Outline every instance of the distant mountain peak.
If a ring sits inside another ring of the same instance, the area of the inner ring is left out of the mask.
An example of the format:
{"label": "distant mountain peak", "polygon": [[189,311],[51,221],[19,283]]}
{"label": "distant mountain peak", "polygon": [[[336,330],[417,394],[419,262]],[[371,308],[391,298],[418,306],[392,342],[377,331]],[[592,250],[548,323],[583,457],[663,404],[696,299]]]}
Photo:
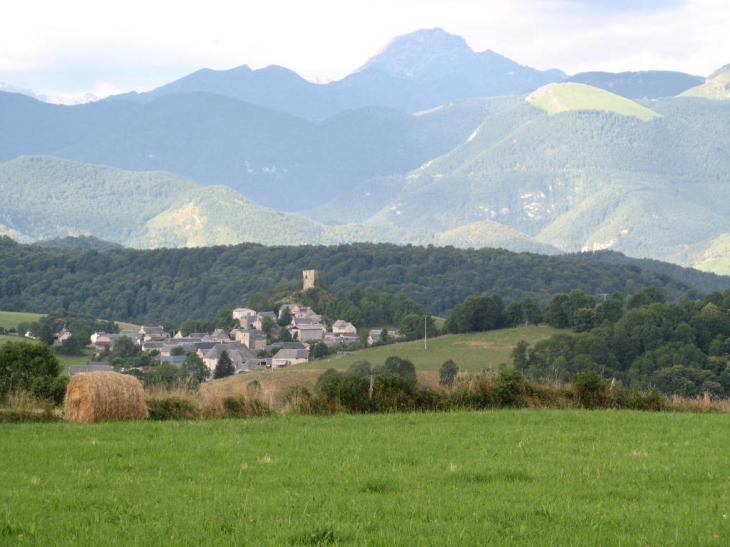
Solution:
{"label": "distant mountain peak", "polygon": [[422,29],[393,39],[376,55],[368,60],[358,71],[374,68],[399,78],[420,80],[429,79],[434,72],[442,70],[455,62],[459,63],[463,60],[472,58],[475,54],[462,37],[451,34],[438,27],[431,29]]}

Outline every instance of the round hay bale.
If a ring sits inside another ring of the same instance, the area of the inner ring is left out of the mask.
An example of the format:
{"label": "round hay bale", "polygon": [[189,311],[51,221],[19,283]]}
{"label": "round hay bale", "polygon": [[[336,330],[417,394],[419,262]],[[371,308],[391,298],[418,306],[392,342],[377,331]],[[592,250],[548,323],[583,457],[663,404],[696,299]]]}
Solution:
{"label": "round hay bale", "polygon": [[67,387],[65,399],[65,418],[70,421],[87,423],[92,422],[116,420],[134,420],[143,419],[148,416],[148,410],[145,403],[143,386],[135,377],[114,372],[91,372],[77,374],[72,377]]}

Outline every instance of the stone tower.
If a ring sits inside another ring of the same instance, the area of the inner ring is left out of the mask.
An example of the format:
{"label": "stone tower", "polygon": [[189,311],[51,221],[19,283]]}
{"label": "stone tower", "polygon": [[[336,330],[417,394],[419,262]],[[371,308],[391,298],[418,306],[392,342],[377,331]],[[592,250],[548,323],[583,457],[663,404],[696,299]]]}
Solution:
{"label": "stone tower", "polygon": [[315,287],[316,276],[317,272],[316,270],[303,270],[303,290],[305,291],[311,289]]}

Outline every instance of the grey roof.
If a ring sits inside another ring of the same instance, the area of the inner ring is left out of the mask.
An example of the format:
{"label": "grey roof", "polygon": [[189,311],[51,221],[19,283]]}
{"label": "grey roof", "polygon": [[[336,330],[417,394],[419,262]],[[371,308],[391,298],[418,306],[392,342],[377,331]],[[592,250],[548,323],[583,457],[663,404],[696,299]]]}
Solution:
{"label": "grey roof", "polygon": [[187,355],[177,355],[175,356],[172,355],[168,356],[160,356],[160,363],[170,363],[177,366],[181,366],[185,361]]}
{"label": "grey roof", "polygon": [[309,359],[310,355],[309,350],[299,349],[283,349],[275,354],[275,359]]}
{"label": "grey roof", "polygon": [[250,359],[255,358],[255,354],[248,349],[245,345],[238,343],[217,344],[207,352],[204,356],[207,359],[219,359],[223,351],[227,351],[230,357],[233,359],[233,352],[238,352],[240,355],[243,361]]}
{"label": "grey roof", "polygon": [[264,346],[265,351],[270,351],[275,348],[288,349],[306,349],[306,345],[302,342],[298,342],[292,341],[294,342],[276,342],[272,344]]}
{"label": "grey roof", "polygon": [[214,347],[215,346],[220,345],[220,343],[215,341],[209,340],[211,341],[204,341],[196,342],[194,343],[194,347],[198,350],[206,351]]}
{"label": "grey roof", "polygon": [[168,339],[163,342],[166,347],[172,347],[189,343],[194,343],[199,342],[199,339],[188,337],[184,337],[182,338],[172,338]]}
{"label": "grey roof", "polygon": [[164,346],[164,342],[160,341],[148,341],[143,344],[143,349],[146,351],[154,349],[161,350]]}
{"label": "grey roof", "polygon": [[249,359],[236,367],[236,373],[242,372],[258,370],[265,368],[271,367],[271,359]]}
{"label": "grey roof", "polygon": [[168,337],[169,335],[162,326],[142,326],[139,331],[139,334],[143,334],[148,336],[163,337]]}

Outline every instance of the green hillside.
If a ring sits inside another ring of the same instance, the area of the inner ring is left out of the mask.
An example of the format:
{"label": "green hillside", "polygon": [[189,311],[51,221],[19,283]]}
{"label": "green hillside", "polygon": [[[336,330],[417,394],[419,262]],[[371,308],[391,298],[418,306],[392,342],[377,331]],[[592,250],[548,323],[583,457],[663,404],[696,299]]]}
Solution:
{"label": "green hillside", "polygon": [[510,354],[517,343],[522,339],[532,345],[538,341],[548,338],[562,331],[546,326],[530,326],[476,333],[442,336],[425,341],[421,340],[371,348],[346,354],[338,354],[323,360],[297,365],[293,369],[316,369],[323,370],[331,368],[344,370],[357,361],[367,360],[374,366],[381,365],[389,355],[411,360],[419,371],[437,371],[445,361],[450,359],[456,362],[462,372],[480,372],[484,370],[497,370],[500,364],[513,364]]}
{"label": "green hillside", "polygon": [[700,270],[714,272],[723,275],[730,275],[730,233],[725,233],[717,237],[708,243],[707,247],[693,256],[695,263],[694,267]]}
{"label": "green hillside", "polygon": [[486,220],[462,226],[440,233],[435,239],[435,243],[439,245],[450,245],[463,248],[482,248],[486,247],[497,248],[506,248],[518,252],[534,252],[546,254],[560,254],[559,248],[538,241],[510,227],[494,222]]}
{"label": "green hillside", "polygon": [[178,249],[87,251],[75,250],[67,251],[20,244],[0,236],[0,308],[24,306],[27,311],[40,313],[73,306],[73,311],[140,324],[156,324],[214,317],[220,309],[245,305],[252,294],[283,286],[289,290],[301,288],[301,271],[313,268],[319,270],[318,282],[333,293],[369,288],[391,294],[401,293],[424,306],[434,315],[444,316],[470,295],[497,293],[507,302],[532,298],[545,306],[555,293],[581,289],[590,294],[621,292],[630,296],[651,285],[658,288],[671,300],[687,293],[694,295],[730,288],[730,278],[691,271],[692,277],[684,276],[681,269],[672,278],[665,270],[659,273],[631,264],[606,264],[584,257],[549,256],[492,249],[471,250],[430,246],[425,247],[365,244],[322,246],[284,246],[266,247],[254,244]]}
{"label": "green hillside", "polygon": [[533,105],[544,110],[550,114],[579,110],[594,110],[619,114],[625,116],[632,116],[647,121],[659,117],[657,113],[628,99],[599,88],[580,83],[571,82],[550,84],[539,89],[528,96],[526,100]]}
{"label": "green hillside", "polygon": [[[361,241],[451,245],[466,247],[497,246],[523,251],[556,253],[557,249],[534,241],[515,230],[499,225],[473,227],[467,235],[466,228],[457,233],[440,235],[435,229],[389,228],[351,223],[328,226],[306,217],[263,207],[226,186],[201,186],[192,181],[168,173],[156,172],[140,173],[48,157],[31,156],[18,158],[0,164],[0,184],[14,199],[0,203],[0,233],[20,241],[61,248],[93,248],[101,250],[115,243],[134,248],[193,247],[250,242],[274,245],[334,244]],[[95,242],[94,237],[113,243]]]}
{"label": "green hillside", "polygon": [[5,226],[2,232],[10,236],[16,231],[33,240],[63,236],[93,235],[102,239],[122,243],[142,236],[145,223],[161,211],[173,204],[178,197],[199,186],[192,181],[166,173],[156,172],[137,173],[54,158],[33,156],[17,158],[0,164],[0,184],[10,198],[0,202],[0,216]]}
{"label": "green hillside", "polygon": [[[652,101],[664,114],[642,123],[636,117],[598,109],[565,111],[555,116],[528,104],[489,116],[464,144],[399,179],[389,179],[387,188],[393,196],[386,201],[378,194],[380,208],[364,221],[370,226],[429,227],[445,232],[484,221],[496,222],[564,251],[610,248],[632,256],[666,260],[690,266],[697,262],[691,255],[704,247],[706,241],[728,232],[730,215],[730,187],[728,183],[730,135],[726,121],[730,120],[730,109],[709,106],[706,100],[683,98]],[[599,90],[604,97],[626,101]]]}
{"label": "green hillside", "polygon": [[730,99],[730,65],[726,65],[711,75],[706,82],[681,93],[679,97],[696,97],[717,100],[725,100]]}

